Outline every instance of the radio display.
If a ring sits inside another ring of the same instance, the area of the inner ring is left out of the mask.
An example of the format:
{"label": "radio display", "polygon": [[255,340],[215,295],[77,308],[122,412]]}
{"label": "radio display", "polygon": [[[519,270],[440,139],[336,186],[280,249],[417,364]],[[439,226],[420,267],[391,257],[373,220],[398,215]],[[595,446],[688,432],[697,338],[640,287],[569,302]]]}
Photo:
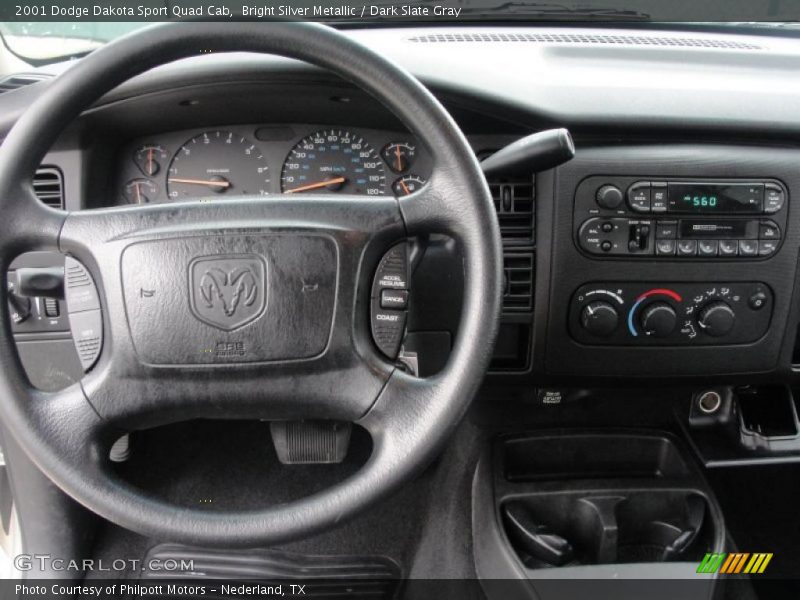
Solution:
{"label": "radio display", "polygon": [[764,190],[764,185],[755,183],[718,183],[668,182],[668,212],[691,214],[701,213],[724,214],[733,214],[737,213],[754,214],[763,212]]}

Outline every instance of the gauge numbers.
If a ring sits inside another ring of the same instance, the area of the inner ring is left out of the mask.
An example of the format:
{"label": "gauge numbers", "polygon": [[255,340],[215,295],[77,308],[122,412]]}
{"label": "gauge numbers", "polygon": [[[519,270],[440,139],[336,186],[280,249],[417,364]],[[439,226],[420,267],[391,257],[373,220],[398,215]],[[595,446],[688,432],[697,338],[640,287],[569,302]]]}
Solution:
{"label": "gauge numbers", "polygon": [[292,194],[305,192],[329,194],[336,193],[374,195],[382,195],[386,193],[386,179],[384,166],[376,151],[359,135],[345,130],[327,130],[317,132],[303,139],[291,150],[284,163],[281,178],[281,188],[284,193]]}
{"label": "gauge numbers", "polygon": [[270,182],[268,166],[263,155],[257,147],[244,137],[230,132],[217,130],[202,133],[187,141],[176,153],[170,165],[167,180],[167,188],[169,199],[175,200],[213,198],[221,196],[268,195]]}

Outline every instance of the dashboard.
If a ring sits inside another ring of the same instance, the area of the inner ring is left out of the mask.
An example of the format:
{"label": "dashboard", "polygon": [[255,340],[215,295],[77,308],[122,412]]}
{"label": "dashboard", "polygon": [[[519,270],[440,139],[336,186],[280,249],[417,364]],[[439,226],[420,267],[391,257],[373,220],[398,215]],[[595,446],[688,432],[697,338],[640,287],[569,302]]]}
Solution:
{"label": "dashboard", "polygon": [[161,133],[133,140],[123,146],[119,155],[116,201],[120,204],[154,203],[209,199],[220,200],[233,196],[260,196],[284,193],[350,194],[371,196],[408,195],[419,189],[430,178],[431,167],[429,155],[413,138],[400,132],[339,126],[300,124],[254,125],[224,125]]}
{"label": "dashboard", "polygon": [[[800,58],[798,43],[786,39],[706,33],[526,28],[503,28],[515,41],[466,27],[454,38],[449,30],[419,29],[349,30],[348,35],[401,63],[424,81],[458,122],[479,159],[532,132],[566,126],[575,138],[576,158],[554,170],[488,180],[503,237],[505,291],[500,332],[488,381],[531,389],[536,385],[615,382],[622,378],[674,382],[676,377],[721,382],[800,381],[800,296],[796,286],[800,230],[797,207],[800,124],[795,110],[800,94],[791,66]],[[224,201],[226,197],[308,193],[398,196],[414,192],[431,177],[434,167],[428,153],[392,114],[350,84],[307,65],[272,57],[233,54],[202,56],[162,67],[122,85],[76,122],[46,160],[63,174],[64,205],[68,210],[191,200]],[[443,362],[458,328],[461,256],[450,240],[431,238],[410,253],[414,267],[405,347],[419,353],[433,373]],[[14,329],[25,343],[60,337],[71,348],[63,315],[34,317]],[[0,125],[5,131],[46,81],[0,96]],[[43,67],[53,76],[70,65]],[[49,378],[54,380],[55,359],[49,357]]]}

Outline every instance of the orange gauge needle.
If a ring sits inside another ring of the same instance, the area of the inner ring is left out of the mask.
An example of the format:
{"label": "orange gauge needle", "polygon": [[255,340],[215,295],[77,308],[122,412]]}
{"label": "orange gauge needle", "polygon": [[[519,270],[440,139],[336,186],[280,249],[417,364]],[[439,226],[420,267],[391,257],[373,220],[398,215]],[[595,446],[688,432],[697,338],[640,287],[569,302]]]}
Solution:
{"label": "orange gauge needle", "polygon": [[400,147],[398,144],[395,148],[396,160],[397,169],[398,171],[402,171],[402,165],[401,158]]}
{"label": "orange gauge needle", "polygon": [[327,180],[323,181],[305,185],[285,191],[285,193],[294,193],[316,189],[326,187],[330,185],[340,184],[345,183],[346,179],[345,177],[337,177]]}
{"label": "orange gauge needle", "polygon": [[138,182],[134,184],[135,186],[136,194],[137,204],[141,204],[141,197],[140,186]]}
{"label": "orange gauge needle", "polygon": [[400,183],[401,186],[406,194],[406,195],[410,195],[412,193],[411,192],[405,182],[401,180]]}
{"label": "orange gauge needle", "polygon": [[168,181],[172,183],[180,183],[202,185],[217,187],[228,188],[232,184],[228,181],[222,180],[219,181],[213,180],[183,179],[184,178],[169,178]]}

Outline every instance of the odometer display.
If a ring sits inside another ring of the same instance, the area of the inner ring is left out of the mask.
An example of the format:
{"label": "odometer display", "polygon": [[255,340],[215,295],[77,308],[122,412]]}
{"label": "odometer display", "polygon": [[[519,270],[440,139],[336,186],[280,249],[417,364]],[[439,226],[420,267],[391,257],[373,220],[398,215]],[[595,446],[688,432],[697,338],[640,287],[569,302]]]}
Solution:
{"label": "odometer display", "polygon": [[386,177],[383,163],[375,150],[360,136],[348,131],[336,130],[318,131],[303,139],[291,150],[284,163],[281,178],[281,188],[284,193],[334,193],[376,195],[384,195],[386,191]]}

